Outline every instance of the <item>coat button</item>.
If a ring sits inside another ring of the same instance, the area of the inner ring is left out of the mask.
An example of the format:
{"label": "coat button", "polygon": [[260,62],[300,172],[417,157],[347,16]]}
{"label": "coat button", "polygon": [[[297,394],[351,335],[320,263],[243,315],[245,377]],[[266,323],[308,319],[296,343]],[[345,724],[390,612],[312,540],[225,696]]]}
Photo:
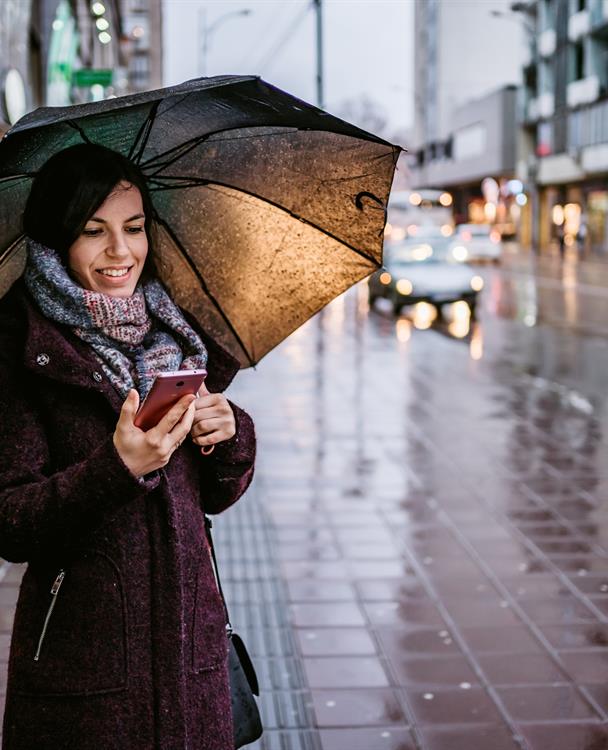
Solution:
{"label": "coat button", "polygon": [[48,354],[44,353],[39,353],[36,358],[36,361],[39,366],[43,366],[47,365],[50,361],[50,358]]}
{"label": "coat button", "polygon": [[98,383],[102,382],[103,378],[102,374],[100,372],[96,371],[94,371],[92,375],[93,379]]}

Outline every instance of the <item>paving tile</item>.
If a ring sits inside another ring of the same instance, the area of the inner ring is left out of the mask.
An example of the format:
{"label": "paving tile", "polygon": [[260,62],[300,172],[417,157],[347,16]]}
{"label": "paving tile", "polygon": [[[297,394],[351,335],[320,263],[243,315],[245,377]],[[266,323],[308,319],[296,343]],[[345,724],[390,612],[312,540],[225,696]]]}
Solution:
{"label": "paving tile", "polygon": [[369,688],[388,687],[390,683],[380,660],[375,657],[370,657],[348,656],[350,657],[327,657],[313,658],[305,657],[303,661],[305,671],[311,688]]}
{"label": "paving tile", "polygon": [[341,602],[303,603],[291,604],[289,608],[292,623],[298,627],[323,626],[365,626],[365,619],[357,603]]}
{"label": "paving tile", "polygon": [[411,600],[404,602],[393,601],[383,602],[366,602],[361,605],[371,623],[377,626],[406,626],[425,625],[443,628],[445,623],[437,608],[432,602]]}
{"label": "paving tile", "polygon": [[[581,686],[584,692],[589,695],[602,710],[608,715],[608,684],[603,684],[586,684]],[[608,719],[608,716],[604,717]]]}
{"label": "paving tile", "polygon": [[395,727],[386,728],[378,727],[379,728],[333,729],[321,729],[320,736],[322,750],[416,750],[416,746],[409,730]]}
{"label": "paving tile", "polygon": [[570,578],[570,581],[581,591],[588,594],[608,594],[608,573],[603,575],[574,576]]}
{"label": "paving tile", "polygon": [[495,592],[488,592],[488,594],[471,597],[462,596],[457,598],[444,596],[442,602],[451,616],[459,626],[474,626],[482,623],[487,626],[515,626],[521,624],[521,619],[509,606],[508,600],[498,598]]}
{"label": "paving tile", "polygon": [[606,683],[608,674],[608,652],[595,650],[589,651],[577,650],[569,652],[560,651],[559,655],[569,676],[578,683],[601,684]]}
{"label": "paving tile", "polygon": [[375,634],[382,650],[390,661],[400,657],[413,657],[417,655],[448,655],[461,653],[459,646],[454,640],[449,630],[433,628],[414,628],[410,629],[375,627]]}
{"label": "paving tile", "polygon": [[429,725],[476,723],[502,723],[502,719],[495,704],[485,691],[481,688],[461,689],[446,689],[442,688],[433,690],[405,690],[406,700],[415,718],[415,724],[420,726]]}
{"label": "paving tile", "polygon": [[589,703],[582,696],[577,690],[570,685],[536,685],[532,687],[521,687],[497,688],[497,692],[511,717],[515,720],[528,722],[549,720],[562,721],[576,719],[596,719],[600,718]]}
{"label": "paving tile", "polygon": [[428,592],[420,580],[417,576],[408,576],[407,578],[383,580],[360,580],[355,585],[359,598],[364,601],[375,601],[423,599],[428,597]]}
{"label": "paving tile", "polygon": [[396,725],[403,728],[408,724],[393,690],[385,689],[321,690],[311,690],[314,710],[318,727],[362,727]]}
{"label": "paving tile", "polygon": [[349,655],[353,656],[374,655],[378,652],[373,638],[365,628],[346,627],[338,628],[327,628],[323,627],[314,629],[297,629],[296,634],[301,652],[305,656],[316,656]]}
{"label": "paving tile", "polygon": [[540,684],[551,682],[567,681],[567,677],[548,656],[541,654],[485,654],[478,657],[478,661],[488,680],[494,685],[521,684]]}
{"label": "paving tile", "polygon": [[[420,729],[425,745],[425,750],[521,750],[521,746],[517,744],[513,736],[504,725],[496,724],[482,724],[478,725],[465,725],[445,727],[441,729],[424,727]],[[549,750],[547,745],[543,750]]]}
{"label": "paving tile", "polygon": [[288,598],[293,602],[332,601],[330,602],[351,601],[355,599],[355,591],[353,586],[349,582],[297,580],[292,580],[287,583]]}
{"label": "paving tile", "polygon": [[472,627],[468,626],[462,627],[460,631],[465,641],[475,654],[490,653],[536,653],[544,649],[529,629],[522,624],[510,626],[495,626],[491,627],[479,626]]}
{"label": "paving tile", "polygon": [[584,649],[593,648],[604,649],[608,648],[608,624],[595,622],[587,624],[573,624],[557,626],[541,626],[541,630],[550,643],[557,649]]}
{"label": "paving tile", "polygon": [[525,739],[530,750],[606,750],[608,746],[608,727],[590,723],[578,723],[574,724],[530,725],[520,725],[519,730]]}
{"label": "paving tile", "polygon": [[274,554],[279,561],[316,561],[339,560],[343,556],[336,546],[326,542],[318,543],[314,542],[300,543],[289,542],[289,543],[277,545],[274,550]]}
{"label": "paving tile", "polygon": [[457,686],[465,690],[478,682],[478,678],[467,661],[463,656],[444,656],[440,657],[410,658],[395,658],[390,661],[389,667],[399,685],[406,686],[416,685]]}
{"label": "paving tile", "polygon": [[590,622],[597,621],[597,617],[579,600],[572,595],[549,598],[523,599],[519,601],[520,606],[535,623],[542,624],[550,624]]}

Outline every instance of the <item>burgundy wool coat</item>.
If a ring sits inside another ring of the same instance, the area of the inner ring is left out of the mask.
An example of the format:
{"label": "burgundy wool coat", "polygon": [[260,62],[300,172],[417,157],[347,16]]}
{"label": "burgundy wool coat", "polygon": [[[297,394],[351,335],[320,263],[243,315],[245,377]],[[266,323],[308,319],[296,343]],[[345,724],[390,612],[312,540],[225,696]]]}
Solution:
{"label": "burgundy wool coat", "polygon": [[[21,584],[11,644],[2,749],[10,750],[233,750],[224,612],[215,583],[204,533],[204,513],[217,514],[236,501],[251,482],[255,452],[254,426],[248,414],[232,404],[238,432],[206,458],[188,439],[172,456],[166,467],[138,481],[121,461],[111,440],[123,400],[105,377],[91,349],[68,329],[45,318],[18,281],[0,303],[0,557],[28,564]],[[237,372],[239,363],[199,330],[209,351],[207,386],[211,392],[223,391]]]}

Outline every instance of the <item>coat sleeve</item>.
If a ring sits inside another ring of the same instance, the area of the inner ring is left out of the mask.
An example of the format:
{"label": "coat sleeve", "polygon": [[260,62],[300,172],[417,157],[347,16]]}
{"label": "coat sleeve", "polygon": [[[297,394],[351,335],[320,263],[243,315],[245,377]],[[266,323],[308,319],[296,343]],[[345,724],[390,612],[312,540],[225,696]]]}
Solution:
{"label": "coat sleeve", "polygon": [[35,404],[35,395],[28,392],[19,355],[14,346],[14,337],[6,335],[5,320],[0,315],[0,556],[14,562],[29,561],[43,555],[60,555],[68,548],[81,543],[82,539],[101,525],[107,516],[128,502],[150,491],[159,481],[157,477],[142,483],[125,466],[114,447],[112,435],[102,436],[98,445],[87,458],[60,471],[52,471],[48,443],[41,416]]}
{"label": "coat sleeve", "polygon": [[231,402],[229,402],[235,416],[236,428],[235,434],[231,439],[217,444],[213,452],[207,456],[201,456],[201,480],[202,502],[204,512],[211,514],[218,514],[226,509],[240,498],[249,486],[253,478],[256,449],[256,439],[253,421],[245,411]]}

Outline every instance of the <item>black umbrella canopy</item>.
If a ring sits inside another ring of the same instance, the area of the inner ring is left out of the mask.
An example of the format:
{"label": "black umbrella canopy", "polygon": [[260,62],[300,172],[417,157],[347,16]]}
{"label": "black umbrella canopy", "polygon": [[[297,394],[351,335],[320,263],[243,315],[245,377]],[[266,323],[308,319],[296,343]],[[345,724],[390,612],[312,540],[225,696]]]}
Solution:
{"label": "black umbrella canopy", "polygon": [[386,208],[399,148],[249,75],[195,79],[175,87],[71,107],[39,109],[21,119],[0,142],[0,274],[12,274],[24,264],[25,242],[21,232],[21,217],[33,176],[52,154],[79,142],[98,143],[125,154],[139,165],[147,179],[153,200],[158,231],[157,260],[161,276],[177,303],[194,313],[204,328],[238,358],[243,366],[252,365],[337,295],[381,265]]}

